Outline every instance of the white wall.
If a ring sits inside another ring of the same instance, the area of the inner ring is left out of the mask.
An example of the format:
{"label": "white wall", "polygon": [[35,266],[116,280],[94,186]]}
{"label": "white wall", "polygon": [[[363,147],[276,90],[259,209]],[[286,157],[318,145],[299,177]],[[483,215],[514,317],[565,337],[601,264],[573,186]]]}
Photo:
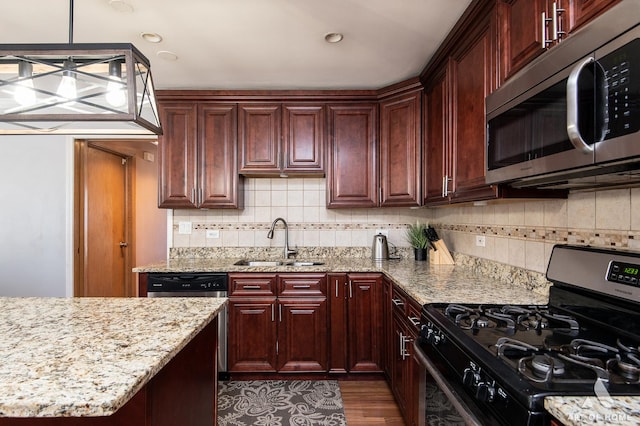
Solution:
{"label": "white wall", "polygon": [[72,198],[71,186],[73,170],[73,140],[64,136],[0,136],[0,296],[69,296],[72,286],[69,275],[71,270]]}

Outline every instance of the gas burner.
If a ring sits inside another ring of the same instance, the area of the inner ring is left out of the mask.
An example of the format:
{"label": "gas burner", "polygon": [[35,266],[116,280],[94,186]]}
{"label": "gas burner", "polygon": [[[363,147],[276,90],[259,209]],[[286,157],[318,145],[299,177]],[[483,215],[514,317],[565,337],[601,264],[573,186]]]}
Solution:
{"label": "gas burner", "polygon": [[479,318],[475,320],[475,326],[479,328],[488,328],[491,324],[491,322],[486,318]]}
{"label": "gas burner", "polygon": [[548,355],[544,354],[545,355],[535,355],[531,360],[531,366],[534,372],[542,376],[547,376],[551,369],[553,376],[562,376],[565,372],[565,363],[558,359],[555,359]]}

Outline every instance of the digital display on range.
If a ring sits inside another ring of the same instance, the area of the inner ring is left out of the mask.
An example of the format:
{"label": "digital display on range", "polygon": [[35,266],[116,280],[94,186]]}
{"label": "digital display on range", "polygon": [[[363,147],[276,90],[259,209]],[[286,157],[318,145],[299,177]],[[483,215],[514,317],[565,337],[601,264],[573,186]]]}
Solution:
{"label": "digital display on range", "polygon": [[640,265],[621,262],[611,261],[607,273],[606,280],[613,282],[637,286],[639,285],[640,271]]}

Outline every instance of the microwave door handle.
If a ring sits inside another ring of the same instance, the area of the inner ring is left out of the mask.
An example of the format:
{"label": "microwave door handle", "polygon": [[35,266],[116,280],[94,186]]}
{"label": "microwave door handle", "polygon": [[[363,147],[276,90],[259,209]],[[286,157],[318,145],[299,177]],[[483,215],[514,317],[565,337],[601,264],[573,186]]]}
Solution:
{"label": "microwave door handle", "polygon": [[592,57],[588,57],[575,66],[571,72],[567,80],[567,133],[570,141],[576,149],[586,154],[592,153],[594,148],[585,142],[580,133],[578,125],[578,81],[580,74],[584,68],[596,60]]}

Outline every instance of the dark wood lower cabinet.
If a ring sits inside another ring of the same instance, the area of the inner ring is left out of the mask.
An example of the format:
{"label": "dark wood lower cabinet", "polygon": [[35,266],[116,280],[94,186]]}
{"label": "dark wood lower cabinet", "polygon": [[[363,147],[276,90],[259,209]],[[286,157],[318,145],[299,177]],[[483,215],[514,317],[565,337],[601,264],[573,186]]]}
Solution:
{"label": "dark wood lower cabinet", "polygon": [[277,324],[275,320],[276,297],[256,298],[235,298],[231,297],[229,303],[228,364],[230,372],[275,372],[277,368],[276,342],[277,338]]}
{"label": "dark wood lower cabinet", "polygon": [[327,342],[327,306],[326,298],[284,298],[278,300],[279,320],[278,330],[277,357],[278,361],[277,368],[279,372],[326,372],[328,367]]}

